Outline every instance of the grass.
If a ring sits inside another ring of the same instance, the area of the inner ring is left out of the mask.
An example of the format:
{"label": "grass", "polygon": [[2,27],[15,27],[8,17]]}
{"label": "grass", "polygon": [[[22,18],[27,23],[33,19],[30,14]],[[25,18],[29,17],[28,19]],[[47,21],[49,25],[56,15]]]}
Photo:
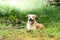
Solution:
{"label": "grass", "polygon": [[[59,23],[55,23],[51,22],[52,23],[48,23],[48,24],[44,26],[46,27],[42,30],[37,30],[39,29],[35,30],[31,31],[32,32],[27,32],[26,28],[16,29],[18,28],[14,29],[12,29],[16,27],[11,27],[11,29],[1,29],[0,32],[0,39],[11,40],[55,40],[59,39],[60,40],[60,21]],[[8,26],[7,25],[7,27],[8,27]],[[5,28],[6,28],[6,27],[5,26]]]}

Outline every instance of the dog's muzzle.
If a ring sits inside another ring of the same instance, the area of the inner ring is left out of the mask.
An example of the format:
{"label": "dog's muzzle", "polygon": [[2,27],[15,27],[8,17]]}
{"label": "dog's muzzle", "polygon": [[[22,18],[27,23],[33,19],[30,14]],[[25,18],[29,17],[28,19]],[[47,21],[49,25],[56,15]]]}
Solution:
{"label": "dog's muzzle", "polygon": [[34,21],[34,19],[30,18],[29,21]]}

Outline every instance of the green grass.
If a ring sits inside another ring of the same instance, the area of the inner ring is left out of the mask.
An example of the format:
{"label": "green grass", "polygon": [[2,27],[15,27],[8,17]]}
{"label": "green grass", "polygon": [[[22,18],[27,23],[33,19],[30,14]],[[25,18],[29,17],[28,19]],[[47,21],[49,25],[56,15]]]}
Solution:
{"label": "green grass", "polygon": [[[51,23],[47,23],[47,25],[45,25],[45,28],[43,30],[39,30],[37,29],[37,30],[34,30],[30,32],[27,32],[27,29],[26,28],[21,28],[21,29],[13,29],[12,27],[11,29],[6,29],[4,30],[4,29],[0,30],[0,36],[2,37],[9,40],[13,39],[12,40],[14,39],[17,40],[19,38],[23,40],[25,39],[25,40],[28,40],[29,38],[32,38],[34,40],[34,38],[36,38],[36,40],[41,39],[41,40],[44,39],[44,40],[47,40],[47,39],[51,40],[53,38],[53,39],[58,38],[55,40],[60,39],[60,22],[56,23],[55,22],[53,23],[52,21]],[[45,39],[44,39],[45,36]],[[23,39],[23,38],[25,38]],[[46,38],[48,38],[46,39]],[[15,28],[15,27],[14,28]],[[40,38],[39,37],[40,37]],[[17,38],[17,39],[16,38]]]}

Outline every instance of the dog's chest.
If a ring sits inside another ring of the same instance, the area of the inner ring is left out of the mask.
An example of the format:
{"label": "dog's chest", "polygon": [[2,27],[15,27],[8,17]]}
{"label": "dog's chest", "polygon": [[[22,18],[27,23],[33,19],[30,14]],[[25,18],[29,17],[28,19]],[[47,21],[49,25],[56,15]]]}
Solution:
{"label": "dog's chest", "polygon": [[31,24],[27,23],[27,27],[28,31],[30,29],[36,29],[35,24]]}

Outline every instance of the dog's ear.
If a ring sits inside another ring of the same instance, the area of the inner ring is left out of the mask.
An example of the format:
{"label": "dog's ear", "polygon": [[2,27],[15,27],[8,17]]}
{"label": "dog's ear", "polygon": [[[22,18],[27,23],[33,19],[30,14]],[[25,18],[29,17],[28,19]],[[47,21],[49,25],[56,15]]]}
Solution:
{"label": "dog's ear", "polygon": [[27,14],[26,17],[27,17],[31,14]]}

